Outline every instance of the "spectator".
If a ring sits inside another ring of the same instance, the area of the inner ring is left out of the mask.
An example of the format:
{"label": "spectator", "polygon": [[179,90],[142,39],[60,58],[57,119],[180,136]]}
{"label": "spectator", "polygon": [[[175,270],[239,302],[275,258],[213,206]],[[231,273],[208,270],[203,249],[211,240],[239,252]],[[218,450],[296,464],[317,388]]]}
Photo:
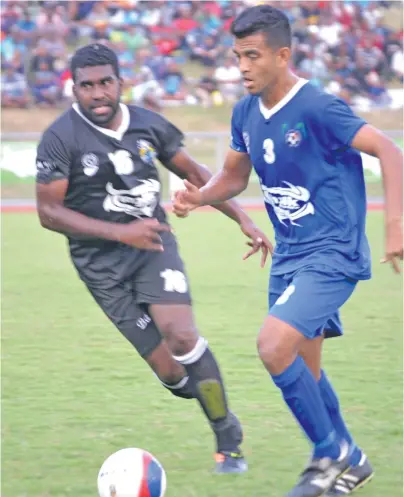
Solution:
{"label": "spectator", "polygon": [[400,47],[396,47],[391,59],[391,67],[394,77],[398,79],[401,83],[403,83],[404,77],[404,56],[402,46]]}
{"label": "spectator", "polygon": [[319,39],[325,42],[328,46],[332,48],[336,46],[340,39],[340,35],[343,29],[340,23],[333,17],[331,13],[323,13],[320,18],[320,22],[318,32]]}
{"label": "spectator", "polygon": [[1,30],[6,33],[9,33],[11,28],[16,26],[17,23],[22,16],[22,11],[23,7],[22,3],[15,1],[11,1],[5,2],[1,2]]}
{"label": "spectator", "polygon": [[140,25],[140,17],[141,13],[136,7],[136,5],[133,5],[129,2],[119,2],[119,7],[109,19],[109,23],[113,28],[117,28],[122,30],[126,29],[131,26]]}
{"label": "spectator", "polygon": [[229,102],[235,102],[242,94],[242,77],[239,69],[233,58],[229,57],[226,57],[223,64],[215,70],[214,77],[218,84],[218,88],[224,99]]}
{"label": "spectator", "polygon": [[36,20],[36,24],[40,35],[44,35],[50,31],[58,33],[62,37],[67,34],[68,28],[64,20],[64,8],[56,5],[49,4],[45,4],[42,8]]}
{"label": "spectator", "polygon": [[45,61],[41,61],[38,70],[34,72],[33,81],[32,92],[34,96],[35,102],[38,106],[43,107],[54,106],[60,99],[62,93],[57,76],[52,70],[49,64]]}
{"label": "spectator", "polygon": [[82,21],[88,17],[92,10],[94,6],[99,0],[88,0],[84,1],[70,0],[67,3],[68,14],[68,18],[73,22],[78,22]]}
{"label": "spectator", "polygon": [[98,20],[93,23],[93,27],[91,35],[91,38],[95,41],[108,41],[111,39],[110,34],[110,29],[107,22],[103,20]]}
{"label": "spectator", "polygon": [[144,65],[135,79],[135,83],[132,89],[131,96],[131,101],[135,104],[152,110],[160,113],[162,108],[161,98],[163,97],[164,91],[155,78],[151,69]]}
{"label": "spectator", "polygon": [[88,15],[80,21],[81,25],[92,27],[94,27],[96,23],[104,22],[105,24],[109,25],[110,19],[110,15],[106,6],[104,2],[100,1],[93,2],[92,8]]}
{"label": "spectator", "polygon": [[23,74],[25,73],[25,69],[24,58],[21,52],[17,51],[16,51],[12,60],[9,61],[9,63],[18,73]]}
{"label": "spectator", "polygon": [[362,46],[359,46],[356,51],[356,58],[362,59],[366,68],[370,71],[371,70],[376,70],[381,73],[385,73],[387,66],[387,61],[382,51],[377,47],[373,45],[371,34],[367,34],[363,39]]}
{"label": "spectator", "polygon": [[161,16],[161,3],[154,1],[144,2],[145,8],[142,12],[140,18],[140,23],[145,26],[156,26],[160,24]]}
{"label": "spectator", "polygon": [[368,73],[365,78],[367,85],[367,91],[370,98],[376,105],[381,106],[385,105],[389,103],[390,99],[387,93],[385,85],[380,76],[377,72],[373,70]]}
{"label": "spectator", "polygon": [[161,82],[166,74],[167,68],[167,58],[159,54],[157,47],[154,46],[149,49],[142,49],[138,51],[137,58],[138,63],[142,66],[144,65],[150,68],[156,80]]}
{"label": "spectator", "polygon": [[[216,70],[218,60],[232,54],[233,39],[229,31],[232,20],[250,1],[208,0],[204,2],[187,1],[92,0],[84,1],[70,0],[37,2],[1,1],[2,27],[2,66],[9,63],[23,75],[28,53],[33,53],[28,69],[28,79],[35,82],[36,96],[57,94],[56,86],[65,97],[71,98],[71,79],[64,68],[69,53],[89,39],[104,43],[112,43],[118,50],[125,80],[125,94],[130,101],[135,87],[152,88],[151,81],[165,88],[165,102],[175,101],[189,103],[193,101],[186,88],[184,73],[199,64],[209,68],[201,80],[195,78],[198,97],[203,104],[222,103],[223,99],[233,100],[239,97],[236,80],[229,79],[229,73],[237,71],[227,63]],[[389,2],[341,1],[310,1],[280,0],[273,3],[284,11],[293,24],[294,53],[292,62],[298,73],[304,75],[316,84],[326,84],[328,91],[337,92],[355,105],[359,99],[369,102],[369,106],[387,104],[387,82],[392,79],[403,80],[402,28],[398,22],[386,24],[384,17],[386,10],[391,8]],[[135,73],[134,63],[139,67],[147,66],[152,72],[152,79],[140,80]],[[201,96],[209,81],[216,73],[219,90]],[[51,76],[41,83],[41,74]],[[193,65],[180,66],[191,59]],[[49,98],[41,104],[51,105]],[[50,85],[50,90],[40,85]],[[36,15],[31,20],[30,12]]]}
{"label": "spectator", "polygon": [[122,42],[115,43],[113,47],[117,54],[118,60],[120,65],[120,69],[121,77],[125,80],[132,85],[134,81],[135,57],[133,51],[129,50],[125,42],[121,41]]}
{"label": "spectator", "polygon": [[171,100],[184,101],[186,97],[185,79],[183,74],[174,60],[169,60],[167,67],[166,72],[163,78],[164,100]]}
{"label": "spectator", "polygon": [[8,36],[3,40],[1,46],[2,62],[11,62],[15,57],[17,52],[23,55],[26,53],[26,46],[24,41],[24,37],[22,31],[15,25],[10,28]]}
{"label": "spectator", "polygon": [[148,46],[150,42],[149,41],[145,34],[145,30],[140,26],[131,25],[127,29],[122,35],[122,39],[126,44],[129,50],[136,52],[140,49]]}
{"label": "spectator", "polygon": [[191,7],[188,5],[184,4],[179,6],[178,11],[178,17],[173,21],[173,26],[180,35],[183,36],[187,33],[196,29],[199,28],[199,24],[193,17]]}
{"label": "spectator", "polygon": [[45,62],[52,71],[54,70],[54,65],[55,57],[50,54],[47,49],[46,45],[42,44],[39,44],[33,53],[33,57],[30,62],[30,66],[29,71],[33,73],[39,70],[42,62]]}
{"label": "spectator", "polygon": [[1,103],[3,107],[23,108],[27,108],[30,102],[30,98],[28,86],[24,75],[17,72],[11,64],[8,64],[4,66],[5,72],[1,78]]}
{"label": "spectator", "polygon": [[330,79],[330,74],[328,70],[327,66],[323,59],[314,56],[313,52],[309,52],[307,56],[301,63],[299,66],[299,72],[300,76],[310,80],[311,83],[318,87],[322,88],[326,82]]}
{"label": "spectator", "polygon": [[22,38],[24,39],[26,46],[31,46],[34,40],[34,37],[36,33],[37,27],[36,23],[32,20],[30,12],[27,10],[25,10],[22,18],[16,24],[17,28],[20,30]]}
{"label": "spectator", "polygon": [[67,53],[67,47],[64,39],[60,37],[56,30],[48,30],[38,42],[37,47],[43,47],[46,51],[46,52],[54,58],[62,58],[66,57]]}
{"label": "spectator", "polygon": [[212,66],[212,67],[207,68],[205,75],[200,79],[195,89],[195,94],[199,100],[205,108],[209,107],[215,102],[223,102],[223,98],[222,98],[218,88],[218,84],[215,76],[216,68]]}
{"label": "spectator", "polygon": [[215,63],[220,54],[220,51],[215,39],[213,36],[206,36],[201,43],[196,46],[193,51],[194,58],[200,61],[203,65],[207,66],[211,66],[215,65]]}

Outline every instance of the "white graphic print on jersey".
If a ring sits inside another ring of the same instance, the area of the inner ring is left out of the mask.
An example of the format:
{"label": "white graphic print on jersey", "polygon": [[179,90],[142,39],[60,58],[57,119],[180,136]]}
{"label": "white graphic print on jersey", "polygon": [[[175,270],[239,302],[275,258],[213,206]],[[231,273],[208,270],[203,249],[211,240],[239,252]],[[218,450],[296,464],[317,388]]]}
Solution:
{"label": "white graphic print on jersey", "polygon": [[288,219],[293,226],[302,226],[294,221],[298,219],[310,214],[315,214],[315,209],[313,205],[310,201],[310,192],[305,187],[297,186],[283,180],[282,184],[287,185],[287,187],[266,187],[265,185],[261,184],[265,202],[272,206],[278,219],[283,224],[287,224],[284,222]]}
{"label": "white graphic print on jersey", "polygon": [[157,204],[160,190],[160,183],[152,179],[147,180],[140,180],[140,184],[129,190],[118,190],[114,189],[112,183],[107,183],[106,190],[108,194],[105,199],[103,205],[105,211],[125,212],[127,214],[137,218],[144,217],[152,217]]}
{"label": "white graphic print on jersey", "polygon": [[115,152],[108,154],[108,157],[113,164],[117,175],[131,175],[134,171],[134,165],[132,160],[131,155],[127,150],[119,150]]}

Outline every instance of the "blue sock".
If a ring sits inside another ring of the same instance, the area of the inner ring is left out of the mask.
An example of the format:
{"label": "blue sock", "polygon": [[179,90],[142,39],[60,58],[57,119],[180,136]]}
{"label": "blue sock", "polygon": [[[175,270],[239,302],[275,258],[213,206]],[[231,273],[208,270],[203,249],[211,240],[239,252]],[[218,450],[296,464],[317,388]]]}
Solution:
{"label": "blue sock", "polygon": [[318,458],[327,457],[334,459],[338,458],[340,454],[340,445],[329,415],[322,399],[318,385],[314,377],[302,358],[299,355],[292,364],[282,373],[272,377],[276,386],[281,389],[284,398],[287,404],[307,436],[314,443],[314,457]]}
{"label": "blue sock", "polygon": [[334,428],[339,438],[344,439],[350,444],[352,452],[350,462],[352,466],[357,466],[361,460],[362,454],[361,450],[356,445],[343,419],[340,409],[338,398],[324,371],[321,372],[321,377],[318,383],[322,398],[332,422]]}

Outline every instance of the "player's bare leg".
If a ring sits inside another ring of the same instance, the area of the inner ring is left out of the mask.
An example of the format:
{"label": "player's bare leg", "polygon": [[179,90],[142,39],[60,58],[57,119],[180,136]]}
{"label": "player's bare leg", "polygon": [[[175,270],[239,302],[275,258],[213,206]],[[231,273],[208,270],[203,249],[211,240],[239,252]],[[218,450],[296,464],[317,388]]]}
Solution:
{"label": "player's bare leg", "polygon": [[299,354],[304,360],[307,366],[308,366],[316,380],[319,381],[321,376],[321,365],[322,347],[324,339],[323,335],[311,340],[307,340],[302,343],[299,349]]}
{"label": "player's bare leg", "polygon": [[303,471],[297,484],[287,497],[322,497],[350,467],[350,455],[349,446],[347,442],[338,438],[322,398],[317,381],[299,353],[302,347],[308,340],[304,335],[289,324],[270,314],[265,320],[258,338],[258,349],[260,357],[270,374],[276,386],[281,389],[285,401],[303,430],[314,446],[314,456],[308,467]]}
{"label": "player's bare leg", "polygon": [[313,340],[304,342],[299,350],[299,354],[304,360],[319,384],[321,394],[335,430],[340,437],[347,440],[353,447],[350,462],[352,467],[340,478],[336,482],[327,495],[328,497],[347,495],[362,487],[371,480],[374,474],[373,469],[368,460],[367,456],[355,445],[342,417],[338,399],[327,377],[321,367],[321,355],[324,336],[320,336]]}
{"label": "player's bare leg", "polygon": [[176,361],[183,365],[189,377],[194,394],[210,423],[216,437],[217,446],[216,471],[220,473],[240,473],[247,470],[247,464],[241,452],[240,447],[243,438],[241,426],[237,418],[229,409],[223,382],[218,365],[204,338],[199,336],[194,320],[191,305],[168,305],[154,304],[149,306],[149,313],[164,337]]}
{"label": "player's bare leg", "polygon": [[195,398],[189,378],[185,369],[181,364],[174,359],[170,350],[165,340],[162,341],[145,359],[160,381],[162,385],[170,391],[175,396],[187,399],[191,399]]}

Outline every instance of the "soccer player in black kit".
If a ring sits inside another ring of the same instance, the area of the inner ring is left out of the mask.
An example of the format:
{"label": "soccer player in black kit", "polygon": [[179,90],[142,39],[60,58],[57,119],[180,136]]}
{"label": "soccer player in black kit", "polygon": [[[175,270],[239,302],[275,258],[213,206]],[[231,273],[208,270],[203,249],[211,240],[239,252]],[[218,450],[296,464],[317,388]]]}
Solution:
{"label": "soccer player in black kit", "polygon": [[[199,187],[204,186],[211,176],[205,167],[196,163],[182,148],[184,134],[160,115],[140,107],[123,105],[120,101],[122,84],[117,58],[114,52],[102,44],[92,44],[78,49],[70,62],[76,102],[45,131],[37,150],[37,202],[39,218],[43,227],[67,235],[71,258],[80,277],[102,310],[150,366],[165,387],[178,397],[198,399],[216,437],[216,473],[242,473],[248,468],[240,448],[243,430],[237,418],[229,409],[225,391],[218,365],[205,339],[199,335],[193,317],[188,282],[183,262],[179,254],[177,244],[160,203],[161,186],[156,165],[157,158],[168,169]],[[236,221],[245,235],[251,239],[248,256],[262,250],[262,265],[273,246],[236,203],[226,202],[217,208]]]}

